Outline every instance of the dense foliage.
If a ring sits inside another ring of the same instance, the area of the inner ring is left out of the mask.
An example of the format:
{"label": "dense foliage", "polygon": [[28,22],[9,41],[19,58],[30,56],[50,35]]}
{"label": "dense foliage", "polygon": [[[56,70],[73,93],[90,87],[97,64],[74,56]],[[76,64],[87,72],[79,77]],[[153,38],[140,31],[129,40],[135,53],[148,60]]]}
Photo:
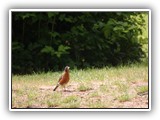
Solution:
{"label": "dense foliage", "polygon": [[67,65],[78,68],[93,67],[101,67],[109,65],[113,65],[126,64],[134,62],[140,62],[141,58],[145,57],[143,52],[142,47],[139,41],[139,37],[142,33],[142,29],[145,24],[144,19],[144,13],[134,12],[12,12],[12,73],[29,73],[41,71],[56,70],[62,70],[63,67]]}

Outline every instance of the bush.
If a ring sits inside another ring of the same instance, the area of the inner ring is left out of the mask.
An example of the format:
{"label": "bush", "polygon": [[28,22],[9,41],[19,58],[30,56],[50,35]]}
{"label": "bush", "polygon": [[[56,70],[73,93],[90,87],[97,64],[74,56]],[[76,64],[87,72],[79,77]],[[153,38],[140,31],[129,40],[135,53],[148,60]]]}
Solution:
{"label": "bush", "polygon": [[142,34],[142,29],[145,23],[142,15],[147,13],[131,12],[12,12],[12,72],[20,74],[21,73],[25,74],[28,73],[43,71],[61,70],[67,65],[78,68],[95,67],[101,67],[109,65],[113,65],[126,64],[134,62],[140,62],[141,58],[145,57],[141,45],[138,41],[138,36]]}

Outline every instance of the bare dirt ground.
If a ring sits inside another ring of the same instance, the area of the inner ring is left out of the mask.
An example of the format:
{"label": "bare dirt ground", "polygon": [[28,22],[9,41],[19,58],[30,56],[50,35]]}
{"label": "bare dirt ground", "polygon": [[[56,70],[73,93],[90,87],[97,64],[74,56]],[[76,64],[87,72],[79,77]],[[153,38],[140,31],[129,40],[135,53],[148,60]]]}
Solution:
{"label": "bare dirt ground", "polygon": [[[142,93],[137,93],[134,88],[138,87],[139,86],[146,86],[149,84],[146,82],[138,82],[132,83],[132,84],[129,91],[131,93],[129,94],[134,94],[134,95],[131,99],[124,101],[123,102],[118,100],[113,94],[110,93],[113,93],[109,91],[109,93],[101,93],[97,95],[95,95],[91,97],[88,96],[90,96],[98,91],[103,84],[104,83],[98,82],[100,83],[96,82],[98,83],[92,83],[91,88],[87,90],[81,91],[78,90],[78,85],[77,83],[73,83],[68,86],[67,85],[67,90],[65,91],[60,87],[54,92],[58,93],[57,92],[61,93],[64,98],[68,96],[74,95],[82,99],[81,100],[80,108],[88,108],[87,103],[90,102],[96,103],[100,101],[101,101],[105,109],[106,108],[148,108],[148,92]],[[51,91],[53,90],[53,86],[42,86],[38,89],[43,92],[44,91]],[[112,86],[110,90],[114,91],[115,90],[115,86]],[[54,108],[59,108],[59,106],[54,106]]]}

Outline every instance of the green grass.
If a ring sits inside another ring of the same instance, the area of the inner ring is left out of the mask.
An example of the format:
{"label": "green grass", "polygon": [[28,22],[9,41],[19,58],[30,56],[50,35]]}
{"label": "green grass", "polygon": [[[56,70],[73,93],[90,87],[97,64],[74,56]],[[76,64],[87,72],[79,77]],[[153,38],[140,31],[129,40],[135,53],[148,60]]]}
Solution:
{"label": "green grass", "polygon": [[[53,92],[53,88],[57,83],[59,76],[63,73],[59,72],[55,72],[41,73],[39,74],[35,73],[31,75],[12,75],[12,107],[17,108],[100,108],[124,106],[126,101],[132,101],[132,98],[136,98],[137,93],[142,93],[148,91],[148,67],[144,65],[140,64],[133,64],[135,65],[125,66],[114,67],[108,68],[110,67],[106,67],[99,69],[95,68],[91,69],[77,70],[70,70],[70,80],[68,84],[67,88],[71,92],[63,92],[60,86],[57,91]],[[41,87],[46,87],[46,89],[41,89]],[[136,106],[133,107],[139,107],[138,105]],[[134,106],[129,106],[132,107]]]}
{"label": "green grass", "polygon": [[92,88],[88,86],[83,84],[80,84],[80,86],[78,88],[79,91],[86,91],[91,89]]}
{"label": "green grass", "polygon": [[79,108],[80,106],[80,98],[75,95],[69,95],[71,96],[67,96],[67,97],[63,99],[62,104],[62,108]]}
{"label": "green grass", "polygon": [[103,103],[105,102],[103,102],[99,100],[100,101],[97,101],[93,102],[93,101],[89,103],[88,107],[91,108],[106,108],[106,105],[108,105]]}
{"label": "green grass", "polygon": [[98,92],[96,92],[98,91],[94,92],[90,94],[90,98],[96,97],[100,96]]}
{"label": "green grass", "polygon": [[148,86],[141,86],[136,89],[138,94],[142,94],[148,92]]}
{"label": "green grass", "polygon": [[118,95],[118,100],[121,102],[129,101],[130,99],[130,98],[129,94],[125,93],[126,94],[123,94],[119,96]]}
{"label": "green grass", "polygon": [[100,90],[99,88],[100,92],[109,92],[109,90],[107,86],[108,85],[103,84],[101,85],[100,86]]}

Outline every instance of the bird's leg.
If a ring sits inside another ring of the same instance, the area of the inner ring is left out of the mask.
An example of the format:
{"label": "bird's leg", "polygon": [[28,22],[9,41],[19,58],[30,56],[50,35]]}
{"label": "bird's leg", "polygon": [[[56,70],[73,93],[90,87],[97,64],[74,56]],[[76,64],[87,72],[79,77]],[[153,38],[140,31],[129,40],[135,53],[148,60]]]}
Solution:
{"label": "bird's leg", "polygon": [[66,88],[64,84],[63,89],[64,91],[68,91],[67,90]]}

